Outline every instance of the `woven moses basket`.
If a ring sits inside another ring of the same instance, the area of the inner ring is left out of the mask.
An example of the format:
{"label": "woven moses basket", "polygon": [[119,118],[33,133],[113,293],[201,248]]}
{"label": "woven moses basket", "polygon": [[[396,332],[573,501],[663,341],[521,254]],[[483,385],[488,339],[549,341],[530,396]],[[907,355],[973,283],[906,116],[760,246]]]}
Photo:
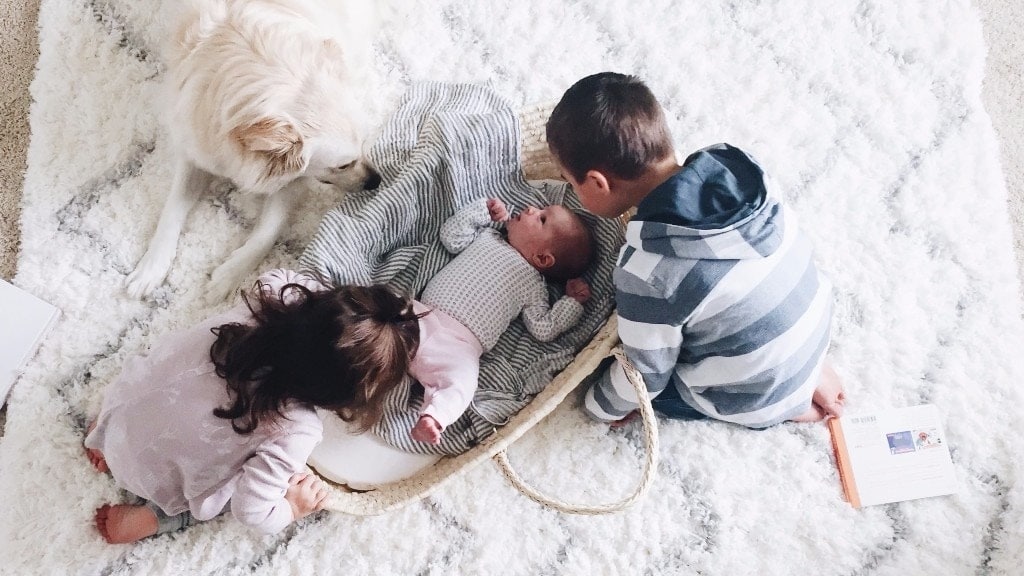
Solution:
{"label": "woven moses basket", "polygon": [[[645,493],[655,477],[658,449],[657,426],[641,375],[633,367],[618,348],[617,321],[614,312],[592,339],[558,375],[528,405],[482,442],[461,455],[444,457],[429,468],[412,477],[364,491],[356,491],[324,479],[331,489],[326,509],[357,515],[374,515],[393,510],[426,497],[449,481],[485,460],[493,459],[511,483],[525,495],[538,502],[564,512],[583,514],[601,514],[615,512],[629,506]],[[619,501],[605,504],[571,504],[546,496],[524,482],[512,468],[505,449],[550,413],[598,367],[602,360],[613,355],[617,357],[640,400],[639,412],[644,432],[646,452],[643,474],[633,492]],[[519,114],[523,170],[528,180],[560,179],[559,171],[549,154],[543,128],[553,105],[538,105],[521,110]],[[619,222],[624,227],[629,217],[623,216]]]}

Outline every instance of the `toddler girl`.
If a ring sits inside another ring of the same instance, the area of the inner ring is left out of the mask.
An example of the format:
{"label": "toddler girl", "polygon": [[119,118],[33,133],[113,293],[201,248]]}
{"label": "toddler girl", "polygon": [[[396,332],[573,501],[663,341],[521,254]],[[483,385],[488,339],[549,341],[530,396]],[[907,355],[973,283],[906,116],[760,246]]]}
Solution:
{"label": "toddler girl", "polygon": [[402,382],[419,342],[418,316],[409,300],[382,286],[328,288],[311,277],[277,269],[261,276],[252,295],[243,295],[246,304],[158,342],[149,355],[128,360],[119,378],[106,391],[103,406],[85,441],[89,459],[98,470],[109,471],[120,485],[145,501],[135,505],[105,505],[96,511],[96,526],[107,542],[122,543],[177,529],[218,515],[229,507],[235,519],[263,533],[273,533],[322,507],[328,491],[319,479],[304,472],[306,460],[322,436],[322,426],[314,407],[329,408],[364,431],[380,419],[385,394]]}

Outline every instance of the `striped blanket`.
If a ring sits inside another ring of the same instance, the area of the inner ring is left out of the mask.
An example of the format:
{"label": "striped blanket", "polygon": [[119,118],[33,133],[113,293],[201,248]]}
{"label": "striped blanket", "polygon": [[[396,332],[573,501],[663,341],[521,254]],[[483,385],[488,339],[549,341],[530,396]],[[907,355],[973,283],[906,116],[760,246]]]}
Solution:
{"label": "striped blanket", "polygon": [[[486,87],[458,84],[426,83],[413,86],[405,95],[367,156],[382,177],[382,185],[376,190],[350,194],[322,220],[320,227],[299,261],[303,268],[318,272],[338,284],[385,283],[408,294],[418,295],[431,277],[453,258],[439,242],[439,229],[448,216],[472,200],[483,197],[498,197],[515,206],[563,204],[580,213],[592,228],[598,248],[594,265],[585,277],[593,293],[580,324],[550,343],[542,343],[530,337],[520,319],[515,320],[493,349],[482,357],[479,384],[470,408],[456,422],[446,428],[439,446],[412,441],[408,433],[418,418],[421,388],[413,385],[399,387],[389,399],[383,420],[372,430],[389,444],[412,453],[461,454],[494,432],[544,388],[587,342],[610,314],[615,297],[610,278],[623,237],[617,223],[586,214],[566,184],[543,183],[533,187],[524,180],[520,165],[520,135],[516,113],[505,100]],[[561,286],[548,285],[552,301],[561,294]]]}

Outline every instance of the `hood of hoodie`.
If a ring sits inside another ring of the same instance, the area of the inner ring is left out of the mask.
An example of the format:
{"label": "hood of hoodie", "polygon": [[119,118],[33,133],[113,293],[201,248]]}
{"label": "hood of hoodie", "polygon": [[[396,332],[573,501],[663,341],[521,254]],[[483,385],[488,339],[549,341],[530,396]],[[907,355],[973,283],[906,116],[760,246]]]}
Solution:
{"label": "hood of hoodie", "polygon": [[646,252],[686,259],[727,260],[759,258],[772,254],[781,245],[784,231],[783,212],[780,204],[768,194],[764,173],[758,164],[742,150],[727,144],[719,144],[701,150],[688,157],[679,171],[652,191],[638,207],[636,215],[627,228],[627,245]]}

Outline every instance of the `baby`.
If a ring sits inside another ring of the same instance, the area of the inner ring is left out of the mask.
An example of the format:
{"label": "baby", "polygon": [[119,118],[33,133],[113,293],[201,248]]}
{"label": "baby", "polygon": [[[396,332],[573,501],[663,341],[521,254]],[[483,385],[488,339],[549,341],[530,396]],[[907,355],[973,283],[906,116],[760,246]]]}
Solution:
{"label": "baby", "polygon": [[[591,233],[579,216],[563,206],[529,207],[513,217],[503,201],[493,198],[474,201],[449,218],[441,228],[440,238],[447,251],[459,255],[430,280],[418,301],[433,312],[421,320],[420,346],[410,365],[410,373],[424,386],[424,397],[419,419],[411,433],[414,440],[436,444],[445,426],[455,421],[469,405],[477,384],[480,356],[493,347],[512,321],[521,315],[528,332],[540,341],[549,342],[574,325],[582,316],[584,303],[590,296],[589,286],[579,277],[589,266],[593,252]],[[565,282],[566,295],[550,306],[545,278]],[[507,239],[503,238],[495,223],[504,222]],[[431,332],[423,320],[436,315]]]}

